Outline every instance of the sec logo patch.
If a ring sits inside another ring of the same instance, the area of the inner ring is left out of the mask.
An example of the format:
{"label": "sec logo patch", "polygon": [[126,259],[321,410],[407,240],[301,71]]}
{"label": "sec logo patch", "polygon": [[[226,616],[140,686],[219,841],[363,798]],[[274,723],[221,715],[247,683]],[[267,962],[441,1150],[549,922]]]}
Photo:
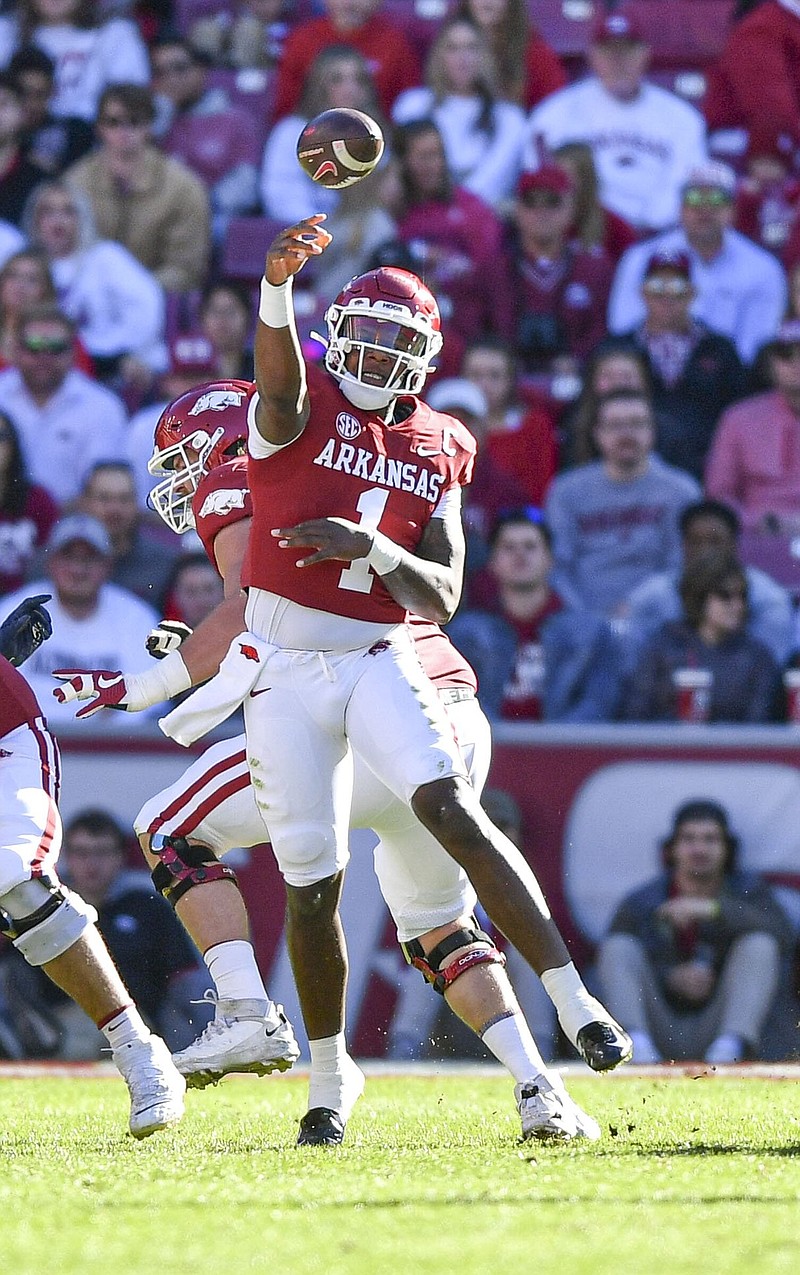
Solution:
{"label": "sec logo patch", "polygon": [[339,413],[336,420],[336,428],[339,435],[346,440],[351,440],[355,438],[360,434],[362,427],[359,421],[353,415],[346,413]]}

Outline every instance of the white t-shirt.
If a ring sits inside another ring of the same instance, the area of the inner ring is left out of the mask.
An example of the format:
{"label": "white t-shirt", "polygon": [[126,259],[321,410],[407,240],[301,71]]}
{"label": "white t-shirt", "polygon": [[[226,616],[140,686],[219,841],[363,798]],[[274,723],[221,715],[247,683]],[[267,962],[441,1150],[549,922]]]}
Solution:
{"label": "white t-shirt", "polygon": [[42,408],[34,401],[17,368],[11,367],[0,372],[0,402],[15,424],[19,434],[25,462],[31,481],[44,487],[61,506],[77,497],[86,474],[97,461],[121,458],[124,454],[124,439],[127,416],[123,403],[115,394],[75,369],[70,371],[60,387]]}
{"label": "white t-shirt", "polygon": [[123,245],[110,241],[99,241],[72,256],[51,261],[51,270],[63,310],[77,323],[82,341],[91,355],[109,357],[124,353],[135,353],[156,372],[166,369],[166,351],[163,343],[165,316],[164,290],[154,277]]}
{"label": "white t-shirt", "polygon": [[[151,79],[147,51],[135,24],[125,19],[114,19],[96,27],[84,29],[67,24],[40,26],[34,31],[33,40],[55,63],[55,93],[51,108],[54,114],[61,116],[75,116],[94,122],[100,93],[107,84],[124,82],[147,85]],[[0,66],[6,67],[19,45],[18,23],[14,16],[0,17]]]}
{"label": "white t-shirt", "polygon": [[[1,599],[3,619],[26,597],[49,593],[53,595],[47,606],[53,625],[53,634],[25,663],[24,673],[36,696],[49,725],[57,731],[74,720],[77,704],[60,705],[51,695],[58,683],[51,676],[53,669],[64,668],[102,669],[142,672],[152,667],[152,658],[146,653],[145,642],[149,631],[159,621],[155,611],[129,591],[112,584],[101,586],[96,611],[85,620],[76,620],[66,613],[60,604],[51,580],[40,579]],[[135,730],[163,711],[163,706],[157,705],[141,713],[131,714],[108,710],[92,720],[91,726],[103,719],[101,727],[125,731]]]}
{"label": "white t-shirt", "polygon": [[392,110],[393,120],[399,124],[422,119],[433,119],[441,134],[448,165],[454,181],[495,207],[513,194],[520,171],[526,134],[526,117],[519,107],[507,102],[496,102],[492,112],[494,131],[489,133],[477,127],[483,104],[478,97],[448,96],[436,104],[432,89],[412,88],[400,94]]}
{"label": "white t-shirt", "polygon": [[16,227],[5,221],[0,220],[0,269],[9,258],[24,247],[25,241],[24,237]]}
{"label": "white t-shirt", "polygon": [[637,98],[626,103],[612,96],[594,75],[549,96],[528,117],[528,140],[523,166],[534,170],[540,163],[536,142],[541,138],[550,150],[570,141],[582,141],[591,145],[599,178],[601,201],[609,208],[639,228],[662,229],[678,222],[681,189],[690,169],[707,162],[704,118],[695,108],[661,87],[645,82]]}

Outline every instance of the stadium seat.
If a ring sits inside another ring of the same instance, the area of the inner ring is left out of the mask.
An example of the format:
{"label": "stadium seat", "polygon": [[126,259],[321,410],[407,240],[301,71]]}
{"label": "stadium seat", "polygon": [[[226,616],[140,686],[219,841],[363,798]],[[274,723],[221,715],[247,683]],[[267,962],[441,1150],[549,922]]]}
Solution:
{"label": "stadium seat", "polygon": [[776,534],[770,534],[753,530],[743,530],[740,536],[738,545],[740,559],[747,565],[761,569],[786,588],[797,598],[800,594],[800,537]]}
{"label": "stadium seat", "polygon": [[423,66],[429,50],[444,19],[454,8],[455,0],[385,0],[381,13],[389,20],[396,29],[402,31],[416,52]]}
{"label": "stadium seat", "polygon": [[652,63],[655,68],[675,68],[686,69],[706,67],[719,56],[731,21],[735,0],[669,0],[669,15],[665,14],[664,0],[629,0],[630,11],[648,38],[652,48]]}
{"label": "stadium seat", "polygon": [[531,21],[554,51],[563,57],[581,62],[589,41],[589,36],[594,19],[602,0],[527,0]]}
{"label": "stadium seat", "polygon": [[221,273],[223,277],[240,280],[247,283],[257,283],[263,275],[266,251],[273,238],[284,228],[281,222],[265,217],[235,217],[229,223],[222,248],[221,263]]}
{"label": "stadium seat", "polygon": [[257,68],[233,69],[216,68],[209,71],[208,86],[222,88],[228,95],[231,106],[245,111],[254,122],[258,131],[258,140],[259,148],[263,148],[272,122],[272,112],[274,89],[274,75],[269,71]]}

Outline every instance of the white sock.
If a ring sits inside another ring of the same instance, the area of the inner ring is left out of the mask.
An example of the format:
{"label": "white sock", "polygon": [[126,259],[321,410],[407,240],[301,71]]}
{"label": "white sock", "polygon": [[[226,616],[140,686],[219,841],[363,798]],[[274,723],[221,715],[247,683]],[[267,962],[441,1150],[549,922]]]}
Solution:
{"label": "white sock", "polygon": [[309,1083],[309,1109],[325,1107],[338,1112],[344,1122],[348,1119],[353,1107],[363,1091],[364,1081],[363,1073],[347,1052],[344,1032],[331,1037],[310,1040],[311,1069]]}
{"label": "white sock", "polygon": [[125,1045],[138,1041],[146,1041],[152,1035],[134,1005],[129,1005],[115,1012],[113,1016],[98,1025],[112,1049],[116,1050]]}
{"label": "white sock", "polygon": [[481,1033],[481,1039],[486,1046],[511,1074],[516,1082],[523,1083],[541,1074],[546,1074],[547,1069],[525,1020],[520,1013],[513,1013],[492,1024]]}
{"label": "white sock", "polygon": [[590,1022],[597,1020],[608,1021],[611,1017],[599,1001],[590,994],[584,984],[573,963],[570,962],[564,966],[546,971],[541,975],[541,981],[556,1009],[560,1024],[565,1034],[572,1044],[577,1045],[577,1033]]}
{"label": "white sock", "polygon": [[266,1018],[273,1017],[277,1023],[277,1016],[258,969],[252,944],[244,940],[231,940],[214,945],[205,952],[204,960],[220,1000],[250,1002],[248,1016],[252,1016],[258,1009],[258,1015]]}

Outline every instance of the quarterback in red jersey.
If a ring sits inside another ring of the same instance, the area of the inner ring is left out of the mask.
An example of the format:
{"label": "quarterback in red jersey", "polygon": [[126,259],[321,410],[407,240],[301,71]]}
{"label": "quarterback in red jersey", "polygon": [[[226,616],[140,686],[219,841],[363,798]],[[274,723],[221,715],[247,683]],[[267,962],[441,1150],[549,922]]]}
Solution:
{"label": "quarterback in red jersey", "polygon": [[[385,267],[350,281],[326,312],[328,384],[310,393],[293,317],[292,277],[331,241],[318,214],[280,233],[268,249],[255,342],[256,396],[249,412],[249,475],[254,511],[246,572],[248,631],[264,645],[263,668],[244,704],[249,760],[258,801],[287,887],[287,940],[313,1058],[336,1066],[346,1054],[343,1029],[346,960],[337,911],[347,853],[347,818],[352,790],[352,752],[357,752],[385,786],[410,805],[418,819],[466,872],[494,922],[547,983],[566,985],[579,978],[533,874],[505,837],[488,821],[468,780],[442,705],[419,663],[404,621],[409,612],[439,624],[451,619],[460,599],[465,555],[459,493],[470,477],[476,444],[462,424],[426,408],[418,396],[442,343],[438,306],[425,284],[408,272]],[[455,977],[486,952],[467,917],[438,932],[426,958],[434,971]],[[584,1058],[605,1069],[631,1056],[630,1038],[614,1023],[599,1018],[595,1001],[576,1039]],[[312,1093],[312,1108],[301,1123],[300,1142],[340,1142],[344,1127],[322,1086]]]}
{"label": "quarterback in red jersey", "polygon": [[[261,844],[267,835],[249,779],[243,736],[213,745],[177,782],[147,802],[134,822],[144,852],[166,892],[204,956],[213,977],[220,962],[224,972],[225,998],[217,990],[217,1012],[210,1027],[174,1059],[180,1071],[198,1088],[230,1071],[266,1072],[293,1059],[287,1052],[290,1028],[264,1032],[266,995],[247,936],[246,916],[232,876],[222,879],[216,857],[235,847]],[[204,433],[197,431],[204,405],[221,399],[221,385],[189,392],[166,410],[156,430],[155,472],[168,472],[153,501],[164,519],[179,532],[193,523],[210,559],[229,582],[239,580],[241,563],[231,543],[244,544],[240,533],[253,516],[244,459],[223,460],[234,452],[248,386],[234,392],[240,401],[229,404]],[[429,950],[431,930],[471,915],[476,896],[464,873],[420,825],[409,808],[384,787],[356,755],[351,827],[374,827],[381,839],[375,851],[375,867],[401,942],[411,952]],[[597,1136],[596,1124],[569,1100],[558,1077],[544,1068],[501,965],[479,969],[476,963],[454,987],[439,988],[455,1010],[508,1065],[520,1089],[539,1076],[537,1096],[518,1099],[524,1134],[539,1136]],[[488,768],[490,737],[488,725],[475,699],[476,676],[436,624],[411,618],[416,651],[445,704],[476,787],[480,790]],[[173,874],[177,861],[205,855],[197,881],[185,873],[178,884],[164,867],[165,847]],[[499,1020],[504,1041],[495,1046],[492,1028]],[[167,646],[175,636],[168,627],[162,637]],[[341,1098],[335,1110],[346,1120]],[[353,1102],[352,1069],[349,1102]]]}
{"label": "quarterback in red jersey", "polygon": [[150,1034],[120,978],[96,925],[97,913],[76,894],[61,885],[56,870],[62,835],[58,804],[60,760],[56,742],[50,734],[34,694],[17,667],[51,634],[50,622],[43,596],[25,600],[0,627],[0,929],[32,966],[39,967],[93,1019],[109,1041],[114,1061],[127,1083],[131,1098],[129,1129],[139,1139],[182,1118],[185,1083],[173,1065],[163,1040]]}

